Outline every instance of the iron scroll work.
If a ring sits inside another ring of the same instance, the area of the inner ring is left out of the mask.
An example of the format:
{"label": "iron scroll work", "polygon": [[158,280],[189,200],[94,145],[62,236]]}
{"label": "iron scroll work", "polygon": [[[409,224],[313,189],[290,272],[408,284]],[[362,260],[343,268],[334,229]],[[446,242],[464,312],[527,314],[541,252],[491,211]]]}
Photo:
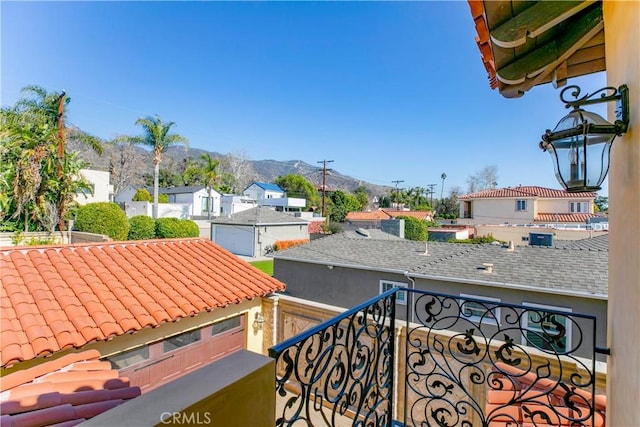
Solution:
{"label": "iron scroll work", "polygon": [[[276,418],[277,426],[310,425],[485,427],[496,425],[566,425],[577,426],[600,425],[606,415],[596,403],[596,353],[606,352],[595,346],[596,320],[594,316],[554,310],[538,306],[523,306],[403,288],[395,288],[270,349],[270,355],[276,359],[276,391],[284,406]],[[407,307],[405,322],[396,322],[396,292],[406,292]],[[397,347],[393,341],[403,339]]]}
{"label": "iron scroll work", "polygon": [[276,416],[276,426],[301,425],[305,426],[324,425],[331,426],[342,425],[346,422],[355,426],[390,426],[392,421],[394,358],[395,300],[396,293],[394,289],[269,349],[270,356],[276,359],[276,389],[279,398],[285,400],[283,412]]}
{"label": "iron scroll work", "polygon": [[[450,426],[488,426],[495,422],[511,425],[596,425],[595,388],[595,317],[534,307],[520,306],[456,296],[415,291],[415,321],[420,325],[409,329],[406,342],[406,371],[405,394],[406,404],[405,425]],[[587,337],[583,332],[588,327],[593,329],[593,334]]]}

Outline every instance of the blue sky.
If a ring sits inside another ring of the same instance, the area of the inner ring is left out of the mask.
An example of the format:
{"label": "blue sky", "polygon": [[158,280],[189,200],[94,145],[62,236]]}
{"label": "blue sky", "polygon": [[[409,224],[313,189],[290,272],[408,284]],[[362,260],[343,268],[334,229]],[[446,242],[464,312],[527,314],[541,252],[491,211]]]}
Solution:
{"label": "blue sky", "polygon": [[[156,114],[176,124],[175,131],[189,138],[191,147],[224,153],[243,152],[251,159],[302,160],[311,164],[330,158],[334,170],[374,184],[394,186],[394,180],[403,180],[402,187],[436,185],[436,195],[440,193],[441,173],[447,173],[444,194],[454,185],[466,190],[467,177],[485,166],[497,165],[499,186],[534,185],[558,188],[549,155],[536,146],[545,129],[552,128],[567,112],[552,85],[539,86],[518,99],[506,99],[490,88],[475,40],[476,33],[466,1],[383,2],[1,2],[1,105],[13,105],[22,87],[35,83],[51,91],[65,90],[72,99],[68,111],[69,122],[105,140],[123,134],[138,134],[136,118]],[[606,85],[604,72],[569,81],[589,92]]]}

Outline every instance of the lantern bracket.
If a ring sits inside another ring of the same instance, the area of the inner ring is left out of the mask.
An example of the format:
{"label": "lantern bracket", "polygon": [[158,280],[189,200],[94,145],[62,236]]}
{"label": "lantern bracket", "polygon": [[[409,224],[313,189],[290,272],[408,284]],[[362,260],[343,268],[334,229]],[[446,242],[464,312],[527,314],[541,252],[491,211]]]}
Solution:
{"label": "lantern bracket", "polygon": [[[629,90],[626,84],[617,88],[613,87],[604,87],[590,94],[586,93],[583,97],[580,96],[581,90],[579,86],[575,85],[568,86],[561,91],[560,96],[561,101],[565,103],[565,107],[577,109],[585,105],[597,104],[607,102],[616,102],[616,119],[614,123],[617,131],[616,134],[620,136],[627,131],[629,120]],[[573,100],[567,99],[565,94],[570,91],[569,95],[574,98]]]}

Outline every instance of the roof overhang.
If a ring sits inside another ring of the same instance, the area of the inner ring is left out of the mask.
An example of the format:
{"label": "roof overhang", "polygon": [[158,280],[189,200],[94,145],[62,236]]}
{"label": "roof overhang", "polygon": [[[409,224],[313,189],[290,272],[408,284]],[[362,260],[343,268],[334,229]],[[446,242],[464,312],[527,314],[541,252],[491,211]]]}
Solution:
{"label": "roof overhang", "polygon": [[566,85],[567,79],[606,70],[605,55],[604,24],[602,13],[602,2],[598,0],[547,1],[507,0],[468,0],[477,33],[476,39],[491,86],[507,98],[519,97],[536,85],[552,82],[556,88]]}

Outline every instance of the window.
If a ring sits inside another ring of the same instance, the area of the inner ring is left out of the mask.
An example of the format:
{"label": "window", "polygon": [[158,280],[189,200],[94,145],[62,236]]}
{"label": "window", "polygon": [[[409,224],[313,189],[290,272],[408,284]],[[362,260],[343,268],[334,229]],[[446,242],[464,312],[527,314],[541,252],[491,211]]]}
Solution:
{"label": "window", "polygon": [[212,331],[211,335],[213,336],[241,326],[241,316],[235,316],[237,317],[230,318],[216,323],[212,325]]}
{"label": "window", "polygon": [[568,317],[560,313],[552,313],[546,310],[560,311],[570,313],[571,309],[549,306],[527,303],[522,303],[527,309],[522,317],[523,325],[523,344],[546,350],[554,350],[558,352],[565,352],[570,349],[571,324]]}
{"label": "window", "polygon": [[149,346],[144,346],[132,350],[121,353],[108,357],[108,361],[111,363],[112,369],[122,369],[127,367],[144,361],[149,358]]}
{"label": "window", "polygon": [[[465,318],[473,322],[479,322],[489,324],[499,325],[501,321],[500,312],[500,308],[495,306],[502,300],[498,298],[480,296],[464,294],[460,294],[461,299],[460,303],[461,317]],[[482,302],[478,301],[468,301],[467,298],[470,299],[482,300]]]}
{"label": "window", "polygon": [[527,201],[525,200],[516,200],[516,211],[526,211],[527,209]]}
{"label": "window", "polygon": [[[406,287],[407,285],[406,283],[389,281],[385,280],[380,280],[380,294],[384,293],[393,288]],[[398,304],[407,305],[407,295],[406,291],[400,291],[396,293],[396,301]]]}
{"label": "window", "polygon": [[208,212],[209,210],[209,198],[207,197],[202,197],[201,202],[201,211],[204,212]]}
{"label": "window", "polygon": [[589,213],[588,204],[588,202],[570,202],[570,212],[573,213]]}
{"label": "window", "polygon": [[200,330],[194,330],[196,331],[187,332],[167,339],[163,341],[163,352],[165,353],[176,349],[196,342],[200,340]]}

